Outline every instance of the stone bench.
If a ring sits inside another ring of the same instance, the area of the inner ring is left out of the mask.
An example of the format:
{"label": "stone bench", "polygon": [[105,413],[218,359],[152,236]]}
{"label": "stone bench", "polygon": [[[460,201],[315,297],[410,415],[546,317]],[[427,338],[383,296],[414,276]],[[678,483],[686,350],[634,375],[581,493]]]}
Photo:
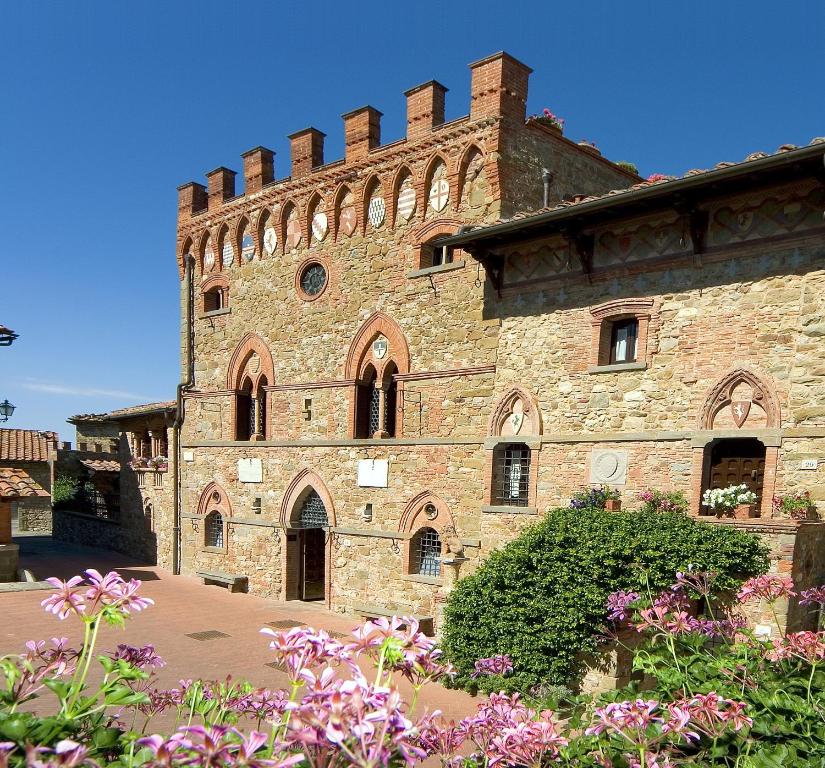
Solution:
{"label": "stone bench", "polygon": [[203,579],[204,584],[225,584],[230,592],[246,592],[248,587],[248,577],[244,575],[226,574],[219,572],[213,572],[199,571],[195,574]]}
{"label": "stone bench", "polygon": [[415,619],[419,622],[419,628],[426,636],[433,636],[434,632],[434,621],[432,616],[422,615],[408,612],[404,610],[395,610],[374,604],[360,603],[356,602],[353,606],[356,613],[361,616],[368,619],[396,616],[400,618],[404,616]]}

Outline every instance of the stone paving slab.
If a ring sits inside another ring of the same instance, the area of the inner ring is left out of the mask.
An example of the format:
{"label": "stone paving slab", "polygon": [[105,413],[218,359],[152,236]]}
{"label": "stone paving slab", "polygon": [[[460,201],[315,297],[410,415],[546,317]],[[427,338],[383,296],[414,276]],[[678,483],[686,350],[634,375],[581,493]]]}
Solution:
{"label": "stone paving slab", "polygon": [[[155,605],[131,619],[124,630],[106,627],[101,630],[100,649],[114,648],[119,642],[137,645],[152,643],[168,664],[158,672],[161,683],[173,687],[181,678],[223,679],[229,674],[236,679],[247,679],[257,686],[286,687],[286,676],[266,665],[271,661],[267,638],[259,630],[271,623],[282,629],[294,624],[309,625],[342,635],[348,634],[359,622],[357,618],[333,613],[316,604],[293,601],[282,603],[243,593],[231,593],[219,586],[205,586],[195,577],[175,576],[164,570],[116,553],[61,543],[45,537],[20,537],[22,567],[30,570],[38,580],[54,575],[65,579],[93,566],[102,572],[114,569],[126,578],[134,577],[143,581],[142,593],[156,601]],[[20,652],[26,640],[63,636],[78,642],[82,635],[78,621],[61,621],[41,608],[42,590],[0,593],[0,655]],[[439,709],[448,717],[458,718],[475,711],[478,699],[462,692],[431,685],[422,692],[420,711]],[[207,632],[221,634],[200,641],[190,635]]]}

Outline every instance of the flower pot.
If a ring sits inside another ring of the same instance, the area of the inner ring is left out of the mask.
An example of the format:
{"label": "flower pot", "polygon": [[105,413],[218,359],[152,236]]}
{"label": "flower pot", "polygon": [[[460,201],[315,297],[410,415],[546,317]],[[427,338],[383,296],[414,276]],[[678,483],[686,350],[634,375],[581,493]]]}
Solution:
{"label": "flower pot", "polygon": [[746,520],[751,518],[758,517],[755,504],[739,504],[734,509],[734,518],[738,520]]}
{"label": "flower pot", "polygon": [[815,521],[819,519],[819,515],[815,506],[812,505],[804,509],[799,509],[792,512],[791,516],[793,520],[798,522]]}
{"label": "flower pot", "polygon": [[611,512],[617,512],[621,511],[621,507],[622,503],[620,499],[607,499],[605,502],[605,510]]}

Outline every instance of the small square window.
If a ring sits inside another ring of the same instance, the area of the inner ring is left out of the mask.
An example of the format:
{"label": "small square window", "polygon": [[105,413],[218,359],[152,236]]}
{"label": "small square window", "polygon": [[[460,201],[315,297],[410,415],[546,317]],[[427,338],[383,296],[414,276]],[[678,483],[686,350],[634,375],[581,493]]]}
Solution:
{"label": "small square window", "polygon": [[630,363],[636,362],[638,330],[638,320],[634,318],[615,322],[611,324],[610,364]]}

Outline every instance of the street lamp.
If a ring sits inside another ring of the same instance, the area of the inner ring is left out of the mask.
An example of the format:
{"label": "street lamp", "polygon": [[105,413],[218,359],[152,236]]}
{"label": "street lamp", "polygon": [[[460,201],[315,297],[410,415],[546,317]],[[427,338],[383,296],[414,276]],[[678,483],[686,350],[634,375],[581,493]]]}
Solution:
{"label": "street lamp", "polygon": [[6,327],[0,324],[0,346],[9,346],[17,337],[18,339],[18,334]]}
{"label": "street lamp", "polygon": [[6,422],[11,416],[15,410],[15,406],[10,403],[6,398],[0,405],[0,422]]}

